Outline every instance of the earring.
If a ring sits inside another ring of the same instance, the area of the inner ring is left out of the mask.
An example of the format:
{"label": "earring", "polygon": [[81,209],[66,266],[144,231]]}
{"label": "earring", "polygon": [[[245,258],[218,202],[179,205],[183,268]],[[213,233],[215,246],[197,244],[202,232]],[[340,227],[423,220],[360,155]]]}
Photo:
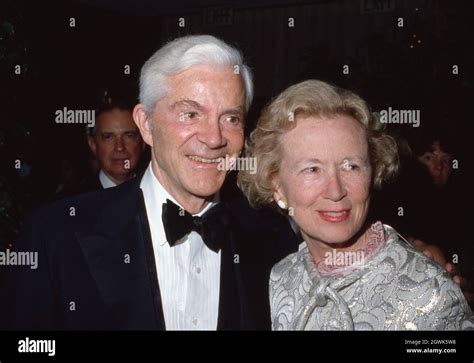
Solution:
{"label": "earring", "polygon": [[282,200],[278,200],[277,203],[278,206],[282,209],[287,209],[288,207],[286,203]]}

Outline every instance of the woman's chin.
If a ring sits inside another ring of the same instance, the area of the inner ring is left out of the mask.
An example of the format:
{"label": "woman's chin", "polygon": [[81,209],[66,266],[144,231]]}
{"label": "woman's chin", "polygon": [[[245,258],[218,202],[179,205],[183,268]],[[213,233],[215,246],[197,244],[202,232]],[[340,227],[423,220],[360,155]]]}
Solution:
{"label": "woman's chin", "polygon": [[354,238],[357,234],[358,231],[350,230],[341,230],[327,231],[322,234],[320,229],[319,233],[315,233],[310,239],[316,241],[321,242],[328,246],[332,248],[339,248],[348,247],[356,242]]}

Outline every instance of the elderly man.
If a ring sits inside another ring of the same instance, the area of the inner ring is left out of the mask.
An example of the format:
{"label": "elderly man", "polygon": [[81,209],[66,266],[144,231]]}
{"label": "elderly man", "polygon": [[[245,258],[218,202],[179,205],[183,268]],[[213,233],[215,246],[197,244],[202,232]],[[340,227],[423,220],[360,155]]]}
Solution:
{"label": "elderly man", "polygon": [[264,213],[257,218],[262,235],[257,231],[255,211],[248,212],[245,203],[221,201],[219,193],[228,172],[217,166],[224,157],[238,157],[243,146],[245,116],[252,99],[253,89],[251,73],[238,50],[211,36],[190,36],[174,40],[156,52],[143,66],[140,81],[140,104],[135,107],[133,116],[145,142],[152,147],[152,160],[144,174],[117,187],[60,201],[42,209],[32,217],[16,246],[17,250],[37,254],[37,268],[18,266],[8,268],[3,289],[5,307],[1,309],[10,329],[106,329],[159,330],[269,329],[268,278],[271,267],[289,251],[282,245],[296,239],[285,220],[269,218]]}

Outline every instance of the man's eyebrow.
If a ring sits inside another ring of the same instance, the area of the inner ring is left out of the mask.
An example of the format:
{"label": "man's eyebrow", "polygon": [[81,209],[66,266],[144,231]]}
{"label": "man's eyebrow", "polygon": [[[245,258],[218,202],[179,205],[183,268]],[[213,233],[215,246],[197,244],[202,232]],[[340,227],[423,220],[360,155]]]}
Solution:
{"label": "man's eyebrow", "polygon": [[115,134],[132,133],[138,133],[138,130],[136,129],[124,129],[122,130],[118,130],[106,131],[102,131],[99,133],[103,135],[106,134]]}
{"label": "man's eyebrow", "polygon": [[[204,110],[204,107],[199,103],[193,100],[187,99],[182,99],[171,104],[170,109],[173,109],[180,106],[190,106],[199,110]],[[242,106],[237,106],[237,107],[226,110],[221,113],[224,114],[233,114],[240,113],[244,112],[245,108]]]}
{"label": "man's eyebrow", "polygon": [[240,113],[244,112],[244,107],[242,106],[237,106],[237,107],[226,110],[221,114],[233,114]]}
{"label": "man's eyebrow", "polygon": [[178,101],[177,101],[172,104],[171,103],[170,109],[173,109],[179,106],[190,106],[200,110],[203,110],[203,106],[197,102],[189,99],[183,99]]}

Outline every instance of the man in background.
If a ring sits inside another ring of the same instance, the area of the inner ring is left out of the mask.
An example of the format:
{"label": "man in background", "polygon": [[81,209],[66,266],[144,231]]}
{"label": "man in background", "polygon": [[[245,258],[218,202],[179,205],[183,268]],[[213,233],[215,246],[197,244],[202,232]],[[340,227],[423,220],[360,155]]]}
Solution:
{"label": "man in background", "polygon": [[95,126],[86,128],[86,139],[92,155],[88,162],[88,170],[85,177],[77,168],[77,164],[68,159],[61,160],[58,185],[52,199],[57,200],[69,196],[109,188],[119,185],[136,176],[138,171],[145,146],[138,129],[132,118],[132,104],[120,99],[110,98],[106,90],[99,105],[95,110]]}
{"label": "man in background", "polygon": [[133,120],[131,109],[128,105],[115,103],[109,98],[104,105],[99,108],[96,112],[96,126],[88,130],[87,140],[91,151],[96,158],[99,170],[98,174],[93,177],[86,178],[83,184],[83,191],[87,191],[116,186],[134,177],[145,145],[144,144],[139,131]]}

